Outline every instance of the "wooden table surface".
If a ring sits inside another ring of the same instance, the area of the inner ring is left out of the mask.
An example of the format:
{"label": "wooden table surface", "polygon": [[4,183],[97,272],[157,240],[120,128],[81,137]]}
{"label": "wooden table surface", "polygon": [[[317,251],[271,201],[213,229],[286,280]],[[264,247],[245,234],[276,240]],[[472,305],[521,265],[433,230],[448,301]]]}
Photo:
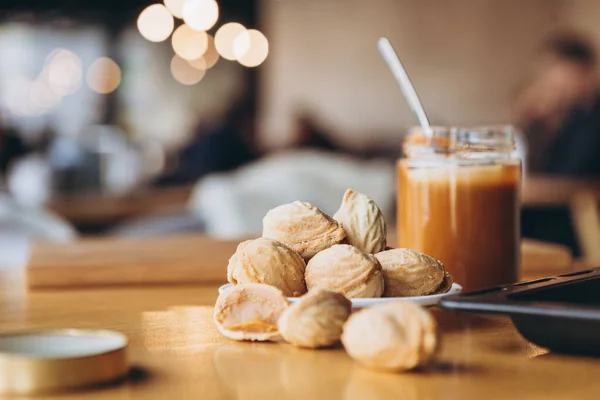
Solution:
{"label": "wooden table surface", "polygon": [[596,399],[600,390],[600,359],[556,355],[529,343],[518,334],[507,317],[455,314],[433,310],[443,332],[443,345],[437,361],[425,371],[401,374],[387,374],[368,371],[353,362],[341,348],[316,351],[298,349],[286,344],[239,343],[222,338],[212,323],[212,307],[216,298],[218,285],[121,287],[26,292],[22,275],[6,274],[0,277],[0,331],[29,328],[71,328],[112,329],[123,332],[130,338],[130,360],[134,367],[131,379],[126,383],[71,394],[35,397],[39,399],[71,398],[113,399],[404,399]]}

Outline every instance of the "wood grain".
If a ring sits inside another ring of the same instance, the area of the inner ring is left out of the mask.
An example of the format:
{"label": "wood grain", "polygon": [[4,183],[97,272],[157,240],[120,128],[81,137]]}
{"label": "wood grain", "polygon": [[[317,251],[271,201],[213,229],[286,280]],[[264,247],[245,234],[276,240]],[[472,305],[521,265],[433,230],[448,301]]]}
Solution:
{"label": "wood grain", "polygon": [[45,242],[36,243],[33,247],[27,269],[27,278],[28,286],[33,289],[53,287],[74,287],[108,285],[173,284],[188,284],[226,281],[226,269],[229,257],[235,252],[238,241],[221,241],[198,235],[182,235],[148,239],[97,238],[83,239],[75,242],[62,244]]}

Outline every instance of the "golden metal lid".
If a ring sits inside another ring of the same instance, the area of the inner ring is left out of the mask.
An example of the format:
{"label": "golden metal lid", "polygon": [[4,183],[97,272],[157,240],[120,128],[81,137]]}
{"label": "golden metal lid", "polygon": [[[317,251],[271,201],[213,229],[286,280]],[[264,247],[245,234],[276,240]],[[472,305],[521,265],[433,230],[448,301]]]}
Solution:
{"label": "golden metal lid", "polygon": [[118,332],[103,330],[60,329],[62,330],[39,330],[10,332],[0,334],[0,394],[26,394],[64,391],[118,380],[128,374],[128,365],[126,355],[128,340],[126,336]]}

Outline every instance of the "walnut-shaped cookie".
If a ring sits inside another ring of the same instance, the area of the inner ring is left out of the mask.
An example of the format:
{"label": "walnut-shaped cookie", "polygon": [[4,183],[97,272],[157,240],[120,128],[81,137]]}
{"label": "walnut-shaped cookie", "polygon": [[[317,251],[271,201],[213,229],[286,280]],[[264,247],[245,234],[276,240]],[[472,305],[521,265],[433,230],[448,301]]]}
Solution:
{"label": "walnut-shaped cookie", "polygon": [[340,292],[348,298],[360,298],[381,297],[384,289],[384,283],[381,265],[374,255],[368,254],[351,245],[339,244],[322,251],[308,262],[305,275],[308,291],[318,287]]}
{"label": "walnut-shaped cookie", "polygon": [[367,368],[390,372],[399,372],[423,366],[430,362],[437,350],[439,337],[435,320],[429,312],[420,306],[411,302],[398,301],[373,306],[359,311],[350,316],[345,325],[341,339],[346,350],[351,357]]}
{"label": "walnut-shaped cookie", "polygon": [[269,211],[263,219],[263,237],[274,239],[283,243],[299,253],[307,261],[320,251],[343,241],[346,235],[339,223],[314,206],[305,202],[295,201],[295,202],[279,206]]}
{"label": "walnut-shaped cookie", "polygon": [[318,288],[307,293],[286,309],[279,320],[279,329],[284,340],[298,347],[309,348],[315,348],[331,346],[339,341],[344,324],[351,312],[352,304],[345,296],[340,293]]}
{"label": "walnut-shaped cookie", "polygon": [[374,201],[365,195],[350,189],[345,192],[340,208],[332,217],[340,223],[346,233],[346,241],[352,245],[367,253],[374,254],[385,250],[386,246],[386,226],[384,218],[379,208]]}
{"label": "walnut-shaped cookie", "polygon": [[249,283],[232,286],[223,291],[219,296],[216,302],[214,312],[214,322],[221,333],[228,338],[236,340],[265,341],[275,341],[281,339],[278,328],[277,323],[281,315],[288,306],[288,301],[280,290],[272,286],[264,284]]}
{"label": "walnut-shaped cookie", "polygon": [[384,297],[400,297],[429,295],[437,291],[442,285],[445,279],[445,273],[443,264],[434,258],[414,250],[403,248],[397,248],[377,253],[375,256],[379,261],[383,269],[383,273],[385,282],[385,288]]}
{"label": "walnut-shaped cookie", "polygon": [[228,281],[233,284],[244,283],[262,283],[271,285],[281,290],[286,297],[298,297],[306,292],[305,278],[304,277],[306,264],[299,254],[282,243],[272,239],[264,238],[259,238],[252,240],[244,241],[238,245],[236,252],[230,259],[227,269]]}

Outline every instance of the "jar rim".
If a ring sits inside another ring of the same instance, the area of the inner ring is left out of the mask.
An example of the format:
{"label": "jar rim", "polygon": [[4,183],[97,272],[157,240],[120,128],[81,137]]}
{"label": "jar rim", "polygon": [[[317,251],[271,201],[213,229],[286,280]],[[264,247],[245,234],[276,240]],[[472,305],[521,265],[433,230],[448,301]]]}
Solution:
{"label": "jar rim", "polygon": [[435,126],[427,133],[420,127],[413,127],[409,128],[403,146],[405,154],[410,156],[424,154],[454,154],[478,152],[510,152],[514,150],[516,145],[515,138],[515,128],[511,125],[491,125],[487,126],[460,127],[456,126],[447,127],[443,126]]}

